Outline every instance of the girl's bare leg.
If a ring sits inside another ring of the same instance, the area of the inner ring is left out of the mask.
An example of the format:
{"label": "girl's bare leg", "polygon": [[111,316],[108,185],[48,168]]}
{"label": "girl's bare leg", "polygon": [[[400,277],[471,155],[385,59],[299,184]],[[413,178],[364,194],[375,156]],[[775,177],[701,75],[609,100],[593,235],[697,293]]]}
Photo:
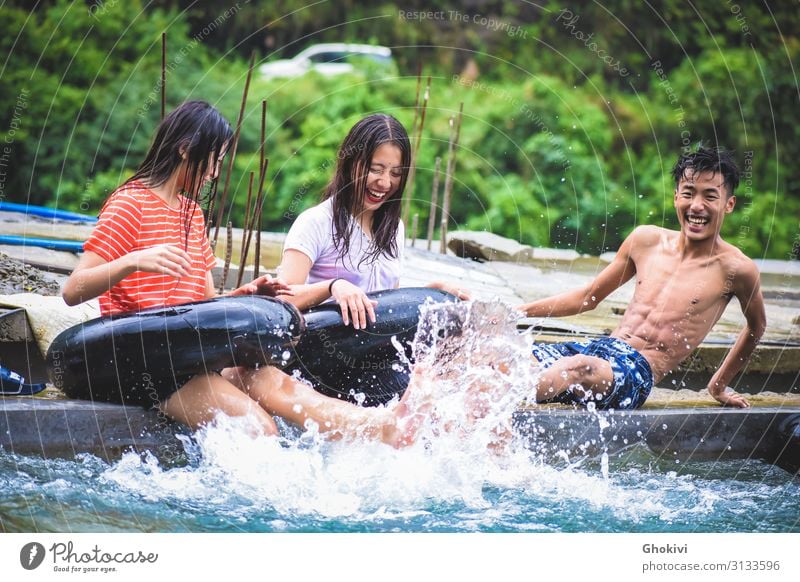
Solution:
{"label": "girl's bare leg", "polygon": [[194,377],[162,403],[160,408],[163,413],[195,430],[210,423],[221,412],[233,417],[248,417],[254,420],[260,434],[267,435],[278,435],[278,430],[273,418],[251,398],[219,374],[202,374]]}
{"label": "girl's bare leg", "polygon": [[361,438],[369,440],[378,440],[397,447],[406,446],[412,443],[415,431],[413,426],[406,426],[405,420],[411,415],[406,402],[413,392],[413,387],[409,386],[399,405],[393,409],[360,407],[348,402],[322,395],[308,385],[296,380],[274,367],[264,367],[257,369],[232,368],[224,370],[223,375],[238,386],[267,412],[280,416],[302,427],[307,420],[313,420],[327,437],[332,439],[349,438]]}

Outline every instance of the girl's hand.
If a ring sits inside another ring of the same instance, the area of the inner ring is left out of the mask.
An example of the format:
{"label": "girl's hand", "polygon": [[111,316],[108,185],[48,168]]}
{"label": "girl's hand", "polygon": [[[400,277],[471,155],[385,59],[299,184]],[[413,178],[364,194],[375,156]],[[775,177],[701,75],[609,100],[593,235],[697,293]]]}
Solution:
{"label": "girl's hand", "polygon": [[251,294],[273,297],[294,295],[294,291],[280,278],[273,278],[269,275],[264,275],[230,292],[230,296]]}
{"label": "girl's hand", "polygon": [[362,329],[366,328],[368,316],[370,322],[374,323],[376,319],[374,308],[377,304],[377,301],[370,300],[361,289],[349,282],[343,279],[336,279],[331,286],[331,290],[332,296],[341,307],[343,322],[347,326],[352,318],[354,329]]}
{"label": "girl's hand", "polygon": [[191,268],[191,260],[188,254],[177,245],[159,245],[129,253],[128,258],[131,262],[135,271],[141,271],[162,274],[178,278],[188,276]]}
{"label": "girl's hand", "polygon": [[427,287],[432,288],[438,289],[442,291],[446,292],[458,298],[458,299],[467,301],[471,299],[471,295],[466,291],[459,288],[440,281],[435,281],[428,284]]}

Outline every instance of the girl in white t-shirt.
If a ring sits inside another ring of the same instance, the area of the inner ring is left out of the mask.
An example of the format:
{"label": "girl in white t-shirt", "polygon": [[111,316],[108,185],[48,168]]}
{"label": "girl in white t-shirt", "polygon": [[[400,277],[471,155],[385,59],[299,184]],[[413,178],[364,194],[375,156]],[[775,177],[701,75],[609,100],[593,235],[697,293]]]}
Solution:
{"label": "girl in white t-shirt", "polygon": [[[350,131],[339,149],[335,174],[324,191],[322,202],[300,214],[287,234],[279,274],[290,285],[298,285],[292,302],[304,309],[332,298],[341,306],[343,321],[347,326],[351,319],[355,329],[366,328],[367,320],[375,322],[374,303],[365,294],[370,292],[398,287],[400,278],[405,237],[403,224],[400,218],[402,197],[411,161],[411,148],[406,130],[398,120],[387,114],[373,114],[359,121]],[[441,289],[442,284],[431,284]]]}

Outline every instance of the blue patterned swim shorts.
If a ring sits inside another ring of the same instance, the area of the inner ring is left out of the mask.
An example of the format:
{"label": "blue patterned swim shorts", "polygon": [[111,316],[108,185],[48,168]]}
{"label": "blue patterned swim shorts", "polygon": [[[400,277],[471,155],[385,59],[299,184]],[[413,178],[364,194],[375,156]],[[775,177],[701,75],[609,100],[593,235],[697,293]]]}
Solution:
{"label": "blue patterned swim shorts", "polygon": [[[562,358],[580,354],[598,357],[611,363],[614,379],[614,384],[601,400],[593,400],[598,409],[634,409],[642,406],[649,394],[653,385],[653,375],[649,363],[641,354],[622,340],[610,336],[589,340],[551,344],[534,343],[532,349],[533,355],[542,367],[546,369]],[[547,402],[573,403],[586,404],[586,399],[578,396],[568,389]]]}

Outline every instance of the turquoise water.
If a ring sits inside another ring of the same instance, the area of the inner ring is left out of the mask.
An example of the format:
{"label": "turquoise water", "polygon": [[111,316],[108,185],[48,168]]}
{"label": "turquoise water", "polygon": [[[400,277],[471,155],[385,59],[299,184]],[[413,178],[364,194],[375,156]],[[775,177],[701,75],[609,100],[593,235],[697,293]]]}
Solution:
{"label": "turquoise water", "polygon": [[[537,378],[530,364],[528,340],[516,334],[513,314],[498,304],[484,304],[457,311],[449,308],[425,314],[419,331],[435,338],[416,352],[420,381],[407,404],[428,414],[413,446],[399,450],[371,441],[330,442],[324,439],[312,423],[303,431],[283,425],[282,438],[253,438],[240,421],[224,418],[190,438],[181,436],[184,453],[167,466],[150,454],[128,453],[111,463],[86,454],[67,460],[20,456],[0,451],[0,532],[658,532],[800,532],[800,481],[781,469],[757,461],[683,462],[658,457],[639,444],[616,455],[593,458],[569,457],[567,452],[544,459],[515,440],[498,438],[509,430],[511,415]],[[455,321],[463,332],[448,338],[447,327]],[[508,364],[501,370],[494,364],[499,361]]]}
{"label": "turquoise water", "polygon": [[594,459],[557,467],[545,464],[523,452],[499,465],[494,461],[463,465],[467,458],[444,458],[423,450],[395,451],[381,445],[359,447],[356,451],[342,443],[313,446],[257,441],[218,428],[190,447],[189,458],[184,466],[162,467],[153,457],[130,454],[111,464],[87,454],[74,460],[51,460],[0,453],[0,531],[13,532],[594,532],[800,532],[800,482],[778,468],[755,461],[686,463],[677,471],[642,448],[626,453],[625,460],[611,458],[607,466]]}

